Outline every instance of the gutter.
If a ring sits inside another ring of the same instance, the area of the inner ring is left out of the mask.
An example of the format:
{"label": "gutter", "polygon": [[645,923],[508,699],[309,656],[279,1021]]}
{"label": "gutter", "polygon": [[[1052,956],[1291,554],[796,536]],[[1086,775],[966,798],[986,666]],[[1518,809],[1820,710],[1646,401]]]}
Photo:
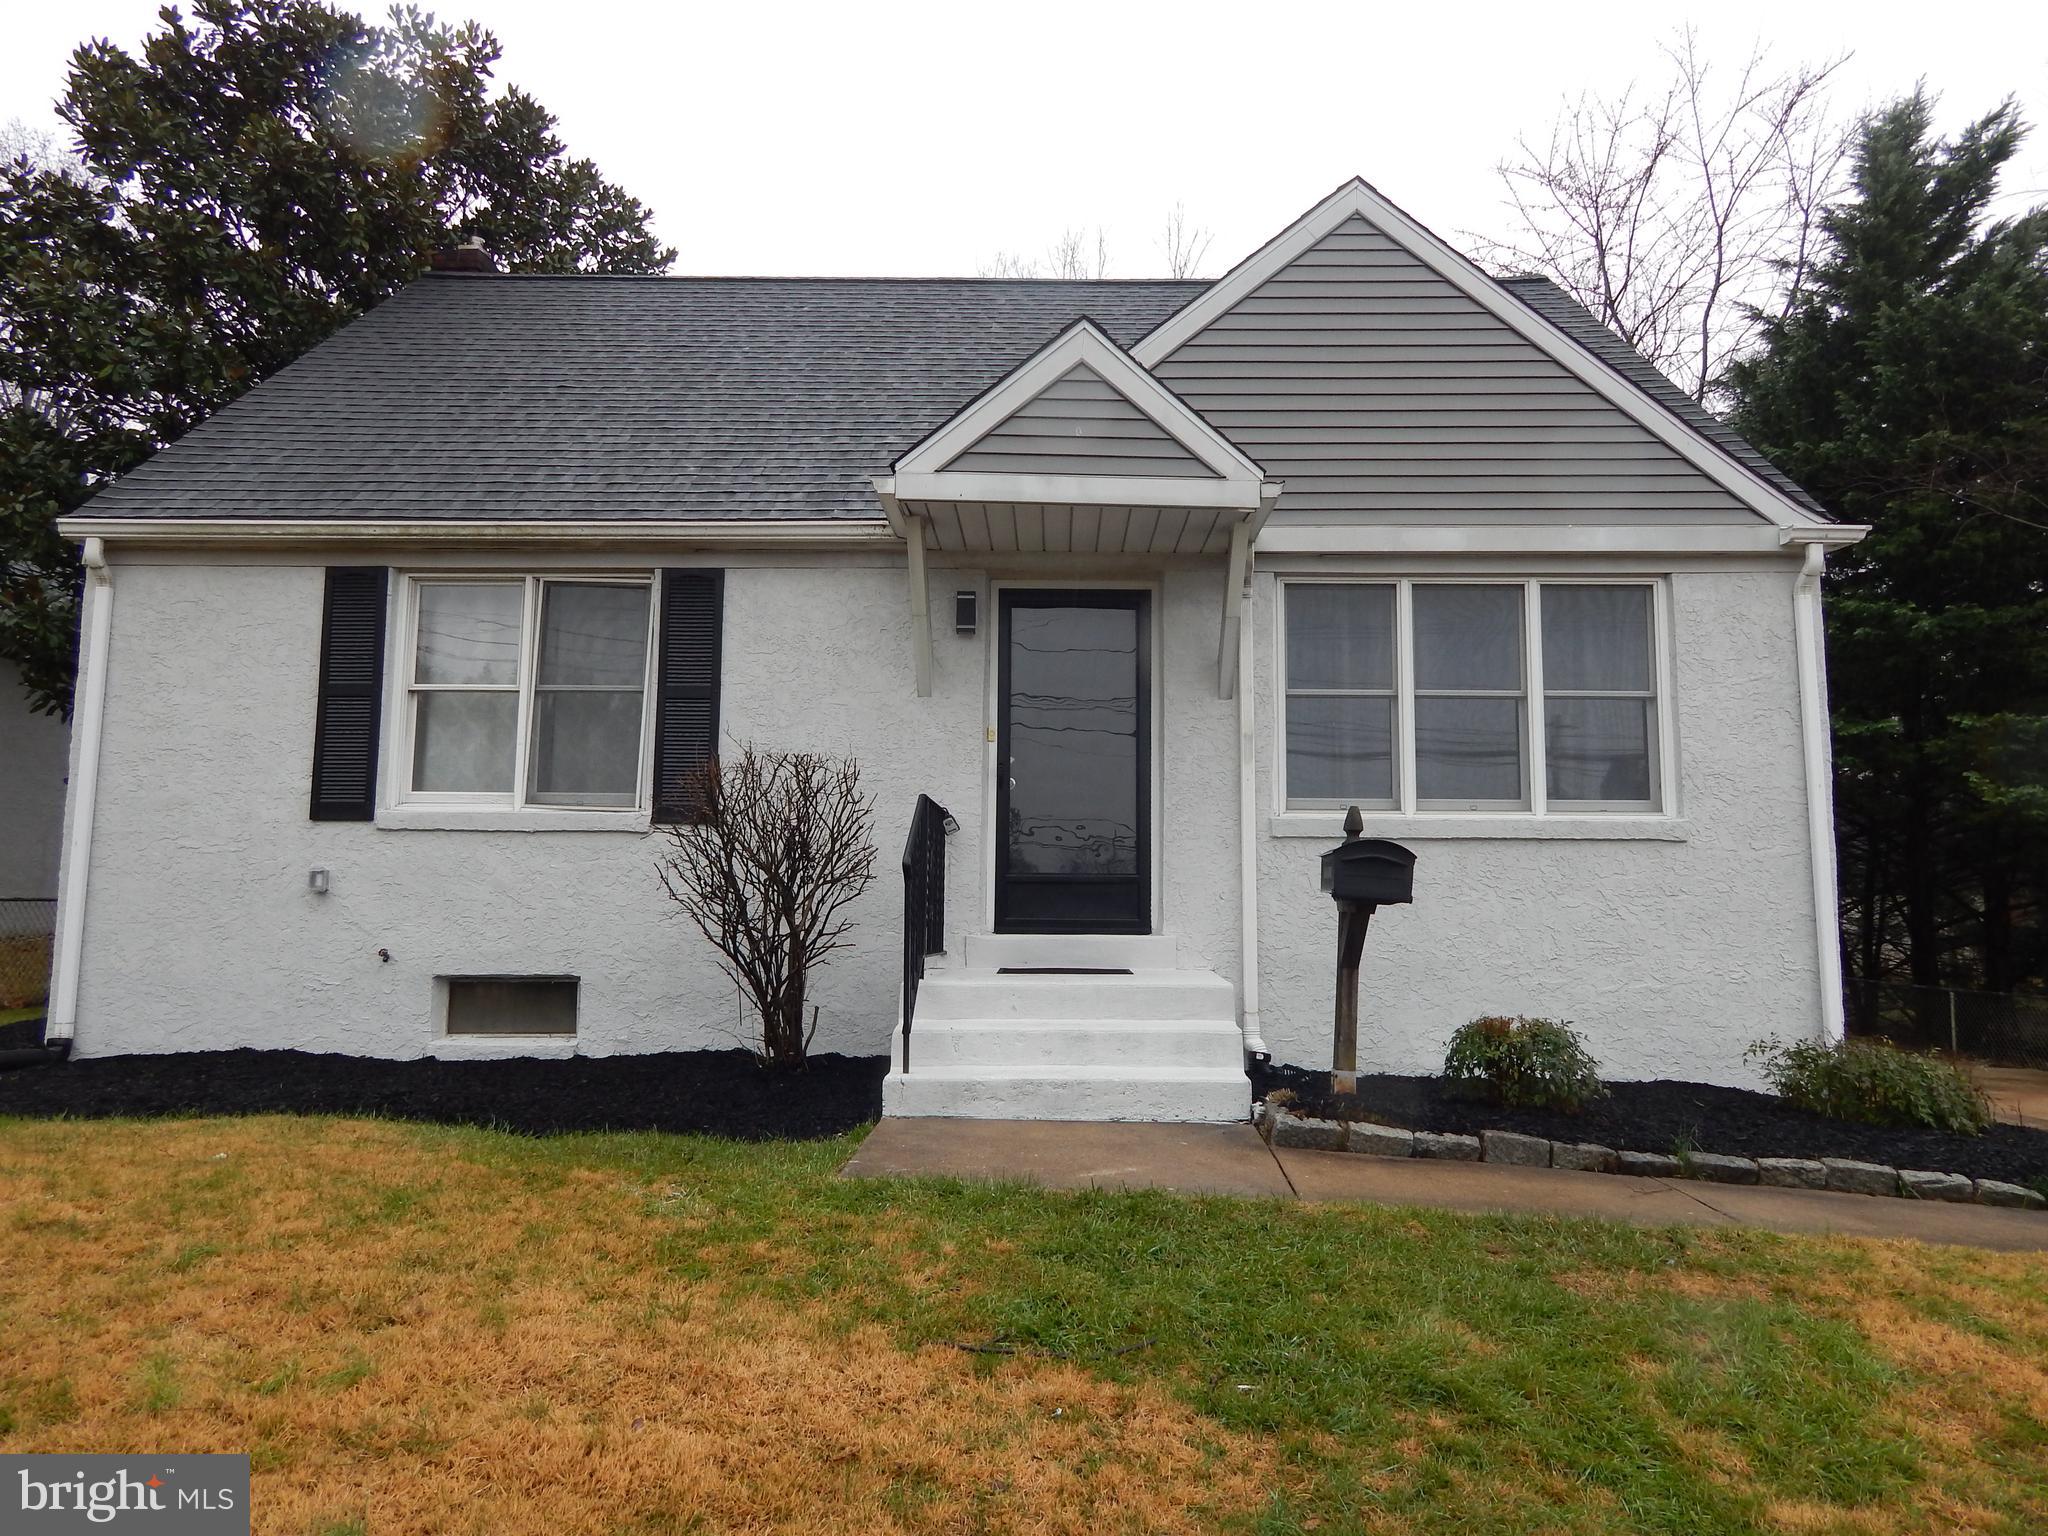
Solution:
{"label": "gutter", "polygon": [[83,515],[58,519],[58,531],[64,538],[113,540],[172,547],[328,546],[372,543],[424,548],[469,548],[482,539],[510,546],[613,548],[623,543],[679,548],[749,546],[773,548],[889,547],[896,539],[883,520],[874,518],[647,519],[579,520],[228,518],[119,517]]}
{"label": "gutter", "polygon": [[1819,979],[1821,1037],[1832,1044],[1844,1039],[1845,1027],[1832,792],[1831,734],[1827,703],[1821,585],[1828,544],[1819,540],[1805,542],[1803,562],[1794,590],[1794,615]]}
{"label": "gutter", "polygon": [[[1237,627],[1237,677],[1239,774],[1241,1027],[1246,1057],[1270,1059],[1270,1051],[1263,1040],[1259,1004],[1259,951],[1257,869],[1257,766],[1254,625],[1241,619]],[[1249,608],[1254,555],[1247,547],[1239,599]]]}
{"label": "gutter", "polygon": [[55,961],[44,1049],[58,1048],[67,1053],[74,1036],[108,669],[114,591],[103,539],[93,536],[85,540],[81,559],[88,575],[86,595],[88,610],[84,652],[85,670],[74,716],[79,746],[72,776],[70,821],[63,858]]}

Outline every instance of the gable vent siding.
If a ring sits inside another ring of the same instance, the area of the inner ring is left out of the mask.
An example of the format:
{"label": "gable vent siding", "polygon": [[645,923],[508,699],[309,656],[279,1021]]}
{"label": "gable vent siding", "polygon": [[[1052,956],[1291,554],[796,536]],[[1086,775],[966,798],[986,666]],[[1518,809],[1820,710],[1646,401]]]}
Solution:
{"label": "gable vent siding", "polygon": [[1099,373],[1082,363],[1067,372],[945,466],[948,471],[1199,478],[1217,478],[1214,472],[1110,385]]}
{"label": "gable vent siding", "polygon": [[311,790],[310,820],[368,820],[374,819],[389,571],[381,567],[333,567],[326,571],[317,695]]}
{"label": "gable vent siding", "polygon": [[1280,514],[1341,514],[1347,521],[1512,523],[1753,522],[1755,514],[1645,429],[1362,218],[1352,217],[1158,364],[1155,374],[1285,487]]}
{"label": "gable vent siding", "polygon": [[661,583],[652,819],[659,824],[696,820],[702,810],[688,791],[689,779],[716,755],[719,725],[724,571],[693,568],[664,570]]}

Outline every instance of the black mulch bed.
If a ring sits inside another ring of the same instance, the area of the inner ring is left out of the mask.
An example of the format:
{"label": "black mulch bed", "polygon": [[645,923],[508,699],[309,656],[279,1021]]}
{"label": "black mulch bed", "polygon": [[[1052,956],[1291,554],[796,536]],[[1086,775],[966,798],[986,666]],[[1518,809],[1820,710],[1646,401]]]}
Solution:
{"label": "black mulch bed", "polygon": [[732,1050],[589,1057],[471,1061],[374,1059],[333,1054],[246,1050],[104,1057],[0,1071],[0,1115],[97,1117],[191,1114],[369,1114],[416,1121],[477,1125],[537,1134],[605,1130],[697,1132],[749,1140],[825,1138],[878,1118],[888,1058],[818,1055],[797,1073],[763,1068],[748,1052]]}
{"label": "black mulch bed", "polygon": [[0,1024],[0,1050],[6,1050],[41,1045],[45,1021],[41,1018],[32,1018],[9,1024]]}
{"label": "black mulch bed", "polygon": [[1282,1064],[1254,1069],[1255,1098],[1285,1087],[1295,1095],[1288,1108],[1314,1118],[1366,1120],[1411,1129],[1474,1134],[1487,1129],[1515,1131],[1556,1140],[1594,1143],[1618,1149],[1668,1153],[1681,1143],[1696,1151],[1755,1157],[1845,1157],[1905,1168],[1956,1173],[2023,1184],[2048,1175],[2048,1131],[1999,1124],[1976,1137],[1865,1125],[1818,1116],[1765,1093],[1670,1080],[1610,1083],[1610,1094],[1574,1115],[1551,1111],[1502,1108],[1453,1090],[1442,1078],[1360,1074],[1355,1097],[1330,1094],[1328,1072]]}

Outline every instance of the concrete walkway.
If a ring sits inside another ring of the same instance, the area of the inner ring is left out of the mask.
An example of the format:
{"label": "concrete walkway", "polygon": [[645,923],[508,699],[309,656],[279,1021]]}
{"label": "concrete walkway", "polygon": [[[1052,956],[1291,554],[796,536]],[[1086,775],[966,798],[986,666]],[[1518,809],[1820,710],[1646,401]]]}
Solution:
{"label": "concrete walkway", "polygon": [[854,1177],[927,1176],[1026,1181],[1054,1188],[1158,1188],[1182,1192],[1597,1218],[1653,1225],[1747,1226],[1788,1233],[1898,1238],[2012,1251],[2048,1251],[2048,1214],[1967,1205],[1541,1169],[1269,1148],[1252,1127],[913,1118],[884,1118],[841,1172]]}

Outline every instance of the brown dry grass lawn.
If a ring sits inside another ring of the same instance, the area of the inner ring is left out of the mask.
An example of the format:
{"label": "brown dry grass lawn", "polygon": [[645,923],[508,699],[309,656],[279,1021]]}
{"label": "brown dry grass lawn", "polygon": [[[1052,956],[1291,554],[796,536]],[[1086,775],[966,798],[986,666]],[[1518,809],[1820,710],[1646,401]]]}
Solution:
{"label": "brown dry grass lawn", "polygon": [[2030,1258],[1886,1245],[1117,1195],[835,1181],[847,1145],[751,1146],[658,1136],[526,1138],[358,1121],[0,1122],[0,1450],[232,1450],[253,1455],[255,1529],[302,1536],[354,1533],[1326,1531],[2024,1531],[2048,1524],[2048,1264]]}

